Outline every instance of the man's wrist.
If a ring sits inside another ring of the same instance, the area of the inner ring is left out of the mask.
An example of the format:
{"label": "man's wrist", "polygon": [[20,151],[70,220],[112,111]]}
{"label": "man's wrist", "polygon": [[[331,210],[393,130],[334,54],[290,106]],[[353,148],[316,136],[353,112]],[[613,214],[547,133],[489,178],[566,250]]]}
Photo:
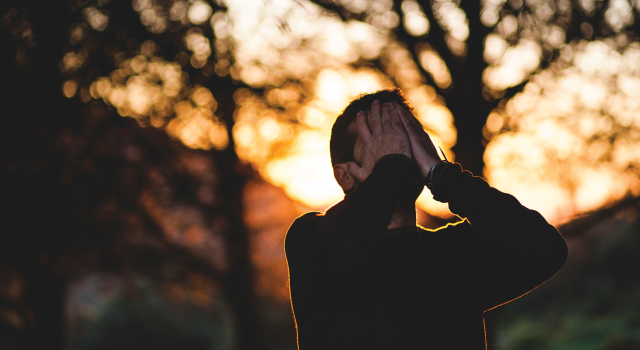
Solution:
{"label": "man's wrist", "polygon": [[430,161],[425,163],[422,168],[421,171],[423,175],[425,182],[428,178],[429,173],[433,167],[439,163],[440,163],[440,160],[438,159],[434,159]]}
{"label": "man's wrist", "polygon": [[441,161],[436,162],[430,169],[425,180],[425,184],[426,186],[429,190],[433,190],[434,187],[436,182],[435,175],[436,171],[439,171],[441,167],[445,166],[450,163],[448,161],[444,160],[439,160]]}

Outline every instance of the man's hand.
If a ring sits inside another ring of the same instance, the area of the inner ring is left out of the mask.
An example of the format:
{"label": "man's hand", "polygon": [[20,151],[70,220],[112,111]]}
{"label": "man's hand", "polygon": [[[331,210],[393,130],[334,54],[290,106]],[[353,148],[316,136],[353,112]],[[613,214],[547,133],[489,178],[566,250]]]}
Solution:
{"label": "man's hand", "polygon": [[417,164],[424,179],[426,178],[432,166],[439,162],[440,158],[436,149],[428,134],[424,130],[421,123],[417,120],[413,114],[395,102],[392,102],[392,109],[396,109],[399,115],[410,142],[413,158]]}
{"label": "man's hand", "polygon": [[404,129],[400,117],[399,110],[390,103],[382,103],[382,107],[377,100],[372,103],[370,112],[366,115],[361,111],[357,114],[356,119],[359,136],[363,144],[362,164],[360,165],[355,162],[349,162],[348,167],[349,173],[362,183],[368,177],[377,161],[382,157],[389,154],[403,154],[411,158],[411,148],[408,137]]}

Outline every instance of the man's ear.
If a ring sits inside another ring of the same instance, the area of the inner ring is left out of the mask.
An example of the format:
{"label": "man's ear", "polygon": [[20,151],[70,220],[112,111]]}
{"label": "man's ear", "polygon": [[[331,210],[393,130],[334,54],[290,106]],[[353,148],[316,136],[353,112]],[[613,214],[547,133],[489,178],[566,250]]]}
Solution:
{"label": "man's ear", "polygon": [[354,189],[356,184],[356,179],[349,173],[347,163],[338,163],[333,166],[334,176],[336,180],[345,193],[348,193]]}

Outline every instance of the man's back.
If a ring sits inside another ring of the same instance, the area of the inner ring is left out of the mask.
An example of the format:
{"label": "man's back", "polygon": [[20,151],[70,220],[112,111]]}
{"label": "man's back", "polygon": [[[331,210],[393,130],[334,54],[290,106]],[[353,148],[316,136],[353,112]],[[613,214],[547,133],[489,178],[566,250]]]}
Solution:
{"label": "man's back", "polygon": [[[303,350],[318,349],[438,349],[479,350],[485,348],[483,312],[521,296],[553,276],[565,263],[568,247],[561,235],[538,213],[524,207],[512,196],[492,188],[482,179],[462,170],[461,165],[440,160],[434,145],[398,90],[390,90],[362,96],[351,102],[334,123],[330,145],[334,177],[347,196],[324,213],[309,213],[297,219],[289,230],[285,243],[292,305],[297,324],[299,348]],[[466,220],[456,225],[449,225],[435,232],[418,229],[415,225],[415,201],[425,185],[437,201],[448,203],[451,212]],[[375,97],[385,97],[382,105]]]}
{"label": "man's back", "polygon": [[[300,349],[405,349],[422,348],[485,349],[482,311],[474,298],[472,281],[463,267],[471,267],[465,256],[457,262],[445,249],[428,249],[436,247],[434,243],[453,236],[454,232],[446,232],[449,236],[442,235],[446,231],[461,231],[454,226],[439,232],[431,232],[413,227],[394,229],[380,239],[379,244],[372,249],[368,260],[352,278],[319,280],[312,271],[323,267],[314,265],[313,261],[292,261],[294,254],[288,253],[290,269],[292,306],[296,312]],[[286,245],[294,245],[296,232],[289,231]]]}
{"label": "man's back", "polygon": [[[490,188],[482,179],[463,174],[459,167],[449,169],[449,184],[444,184],[450,204],[471,219],[475,226],[466,221],[434,231],[408,227],[389,230],[384,227],[351,224],[360,220],[366,220],[356,208],[367,210],[367,206],[377,207],[376,200],[386,201],[393,193],[377,194],[378,182],[390,183],[388,176],[402,176],[402,162],[391,159],[376,167],[368,183],[363,183],[361,192],[370,192],[365,196],[348,196],[325,214],[309,213],[297,219],[288,232],[285,244],[290,276],[291,299],[297,322],[299,349],[485,349],[485,344],[482,312],[521,296],[554,275],[566,260],[566,245],[559,234],[537,213],[524,208],[511,196]],[[541,244],[526,244],[530,235],[537,235]]]}

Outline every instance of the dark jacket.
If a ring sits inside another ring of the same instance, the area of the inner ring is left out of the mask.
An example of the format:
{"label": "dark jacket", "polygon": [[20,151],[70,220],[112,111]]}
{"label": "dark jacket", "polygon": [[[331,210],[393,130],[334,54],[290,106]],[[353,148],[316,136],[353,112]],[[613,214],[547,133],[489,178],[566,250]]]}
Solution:
{"label": "dark jacket", "polygon": [[391,217],[401,198],[409,191],[412,162],[405,155],[380,159],[369,177],[351,194],[324,213],[310,212],[296,219],[286,235],[285,249],[289,271],[291,300],[297,326],[299,349],[351,349],[458,349],[463,350],[486,349],[483,312],[522,296],[552,277],[565,264],[568,247],[561,235],[538,212],[525,208],[512,196],[492,188],[482,179],[462,170],[458,163],[439,167],[438,181],[432,189],[435,199],[449,203],[450,211],[464,219],[434,231],[413,226],[387,230]]}

